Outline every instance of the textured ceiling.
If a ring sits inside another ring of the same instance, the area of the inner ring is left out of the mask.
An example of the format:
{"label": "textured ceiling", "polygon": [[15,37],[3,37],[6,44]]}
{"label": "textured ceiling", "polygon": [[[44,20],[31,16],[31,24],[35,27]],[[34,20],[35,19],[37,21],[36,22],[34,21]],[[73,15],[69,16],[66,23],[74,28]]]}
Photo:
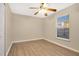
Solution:
{"label": "textured ceiling", "polygon": [[[47,16],[44,16],[44,12],[43,11],[39,13],[36,15],[33,14],[39,9],[28,9],[30,8],[28,7],[38,7],[39,8],[40,4],[41,3],[10,3],[9,5],[11,9],[12,12],[18,14],[30,16],[38,17],[42,18]],[[47,6],[53,8],[57,9],[57,11],[63,10],[63,9],[68,7],[72,5],[72,3],[47,3]],[[54,12],[48,12],[48,15],[54,14]]]}

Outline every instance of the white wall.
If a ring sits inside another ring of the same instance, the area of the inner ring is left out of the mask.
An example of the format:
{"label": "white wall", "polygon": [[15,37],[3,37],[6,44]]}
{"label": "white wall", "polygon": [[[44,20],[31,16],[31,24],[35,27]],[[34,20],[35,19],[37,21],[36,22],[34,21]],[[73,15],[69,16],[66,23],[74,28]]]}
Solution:
{"label": "white wall", "polygon": [[11,45],[12,41],[12,14],[10,9],[7,3],[5,6],[5,53],[7,54]]}
{"label": "white wall", "polygon": [[41,23],[43,23],[43,19],[34,17],[21,15],[15,14],[13,16],[13,21],[12,19],[13,24],[12,28],[13,26],[13,37],[14,41],[21,41],[25,40],[24,41],[33,39],[36,40],[34,39],[39,39],[43,38],[43,29],[42,28],[43,24]]}
{"label": "white wall", "polygon": [[0,56],[3,55],[4,55],[4,6],[1,2],[0,4]]}
{"label": "white wall", "polygon": [[[79,30],[79,25],[78,27],[79,23],[79,4],[75,4],[75,5],[69,7],[61,11],[56,13],[56,14],[50,16],[44,19],[45,20],[44,24],[45,24],[44,30],[44,34],[45,38],[49,40],[49,41],[53,41],[54,42],[62,45],[68,47],[79,51],[79,32],[78,34]],[[67,12],[69,14],[70,26],[70,39],[69,40],[71,41],[68,41],[56,39],[56,25],[57,15],[62,15],[66,14]]]}

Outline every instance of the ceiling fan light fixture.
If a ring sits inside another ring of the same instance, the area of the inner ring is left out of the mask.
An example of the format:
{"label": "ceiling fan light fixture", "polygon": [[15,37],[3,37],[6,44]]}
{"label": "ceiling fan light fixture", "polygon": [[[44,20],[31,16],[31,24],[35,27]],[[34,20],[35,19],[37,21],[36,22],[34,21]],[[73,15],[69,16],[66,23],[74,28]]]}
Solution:
{"label": "ceiling fan light fixture", "polygon": [[53,8],[48,8],[47,3],[41,3],[39,8],[33,7],[29,8],[32,9],[37,9],[39,10],[35,12],[34,15],[37,15],[39,13],[44,13],[45,16],[47,16],[47,13],[52,12],[56,12],[58,10]]}
{"label": "ceiling fan light fixture", "polygon": [[42,9],[41,8],[40,12],[44,12],[46,10]]}
{"label": "ceiling fan light fixture", "polygon": [[47,5],[48,4],[44,3],[43,7],[47,7]]}

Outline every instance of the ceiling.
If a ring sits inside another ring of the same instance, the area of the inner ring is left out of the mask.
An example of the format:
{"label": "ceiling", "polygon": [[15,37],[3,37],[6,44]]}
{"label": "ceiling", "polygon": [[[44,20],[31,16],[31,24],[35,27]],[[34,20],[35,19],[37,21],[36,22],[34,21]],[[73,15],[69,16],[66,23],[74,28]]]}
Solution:
{"label": "ceiling", "polygon": [[[40,4],[41,3],[10,3],[9,5],[10,7],[12,12],[18,14],[30,16],[38,17],[42,18],[47,16],[44,16],[44,12],[43,11],[39,13],[36,15],[33,14],[39,9],[28,9],[30,8],[28,7],[38,7],[39,8]],[[47,3],[47,6],[53,8],[57,9],[57,12],[64,9],[65,8],[66,8],[72,5],[74,3]],[[54,14],[56,12],[48,12],[48,15]]]}

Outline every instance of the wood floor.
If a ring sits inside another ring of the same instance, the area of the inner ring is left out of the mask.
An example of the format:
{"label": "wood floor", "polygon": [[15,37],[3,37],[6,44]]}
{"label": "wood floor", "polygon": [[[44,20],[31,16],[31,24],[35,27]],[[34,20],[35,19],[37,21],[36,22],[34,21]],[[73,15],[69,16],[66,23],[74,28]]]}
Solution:
{"label": "wood floor", "polygon": [[28,42],[17,43],[13,44],[9,53],[8,56],[79,56],[79,53],[74,52],[59,46],[49,42],[45,40],[37,40]]}

